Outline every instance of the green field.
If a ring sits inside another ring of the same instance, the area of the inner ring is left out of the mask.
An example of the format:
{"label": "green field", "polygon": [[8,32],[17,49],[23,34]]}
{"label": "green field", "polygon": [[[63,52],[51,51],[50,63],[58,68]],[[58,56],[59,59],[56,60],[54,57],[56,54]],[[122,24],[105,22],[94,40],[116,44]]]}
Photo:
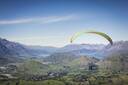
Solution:
{"label": "green field", "polygon": [[88,74],[84,74],[80,73],[82,74],[70,74],[60,77],[55,77],[50,79],[44,80],[33,80],[35,81],[29,80],[21,80],[23,79],[12,80],[0,81],[0,85],[128,85],[128,74],[109,74],[101,75],[97,73]]}

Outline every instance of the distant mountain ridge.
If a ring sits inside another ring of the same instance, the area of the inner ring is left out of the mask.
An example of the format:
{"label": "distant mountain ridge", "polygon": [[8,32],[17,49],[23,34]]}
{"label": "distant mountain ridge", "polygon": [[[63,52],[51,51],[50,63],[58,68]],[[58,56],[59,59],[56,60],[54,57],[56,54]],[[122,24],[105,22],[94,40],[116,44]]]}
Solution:
{"label": "distant mountain ridge", "polygon": [[39,56],[42,55],[39,53],[46,54],[52,53],[52,50],[54,53],[54,47],[42,47],[44,48],[35,46],[29,46],[14,42],[9,41],[5,39],[1,39],[0,37],[0,56],[4,56],[8,55],[11,56],[9,55],[13,56],[24,57]]}
{"label": "distant mountain ridge", "polygon": [[91,50],[100,50],[106,45],[100,44],[96,45],[98,44],[70,44],[68,45],[67,45],[59,49],[60,53],[62,50],[62,52],[66,51],[65,52],[71,51],[84,49]]}
{"label": "distant mountain ridge", "polygon": [[5,39],[0,38],[0,58],[6,60],[6,58],[9,62],[10,58],[12,61],[14,57],[16,60],[22,58],[20,59],[28,57],[30,58],[33,57],[44,57],[52,55],[52,56],[57,54],[58,53],[63,53],[61,54],[65,53],[72,54],[76,56],[87,56],[99,58],[103,58],[112,54],[117,53],[124,54],[128,54],[128,41],[123,41],[113,42],[115,43],[111,46],[110,44],[106,45],[107,46],[100,44],[102,45],[80,44],[70,44],[63,47],[59,48],[48,46],[29,46],[14,42],[9,41]]}
{"label": "distant mountain ridge", "polygon": [[103,55],[108,56],[114,54],[124,54],[128,55],[128,41],[120,41],[116,42],[113,42],[115,43],[111,46],[110,44],[106,46],[102,49],[100,53]]}
{"label": "distant mountain ridge", "polygon": [[94,45],[84,44],[86,45],[80,44],[81,45],[77,44],[74,44],[65,46],[61,48],[59,48],[48,46],[29,46],[14,42],[9,41],[5,39],[0,38],[0,48],[1,46],[0,51],[0,55],[3,56],[7,55],[11,56],[9,55],[16,56],[24,57],[35,56],[41,56],[48,55],[54,53],[64,52],[68,52],[84,49],[90,50],[94,49],[93,50],[97,49],[97,50],[102,48],[104,46],[102,45]]}

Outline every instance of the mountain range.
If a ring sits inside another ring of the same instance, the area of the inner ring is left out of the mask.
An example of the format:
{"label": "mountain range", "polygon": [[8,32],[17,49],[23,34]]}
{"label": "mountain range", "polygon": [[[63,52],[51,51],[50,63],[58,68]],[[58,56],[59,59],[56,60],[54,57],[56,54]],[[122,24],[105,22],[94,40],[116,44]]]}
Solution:
{"label": "mountain range", "polygon": [[63,54],[67,56],[70,56],[70,54],[74,56],[78,56],[76,57],[82,56],[86,56],[100,58],[98,59],[104,58],[115,53],[122,54],[128,54],[128,41],[123,41],[113,42],[115,43],[111,46],[110,44],[106,45],[100,44],[96,45],[98,44],[70,44],[60,48],[49,46],[32,46],[24,45],[16,42],[8,41],[10,40],[0,38],[0,61],[3,62],[3,61],[8,62],[14,62],[19,61],[25,58],[31,58],[33,57],[38,58],[42,58],[57,55],[63,55]]}

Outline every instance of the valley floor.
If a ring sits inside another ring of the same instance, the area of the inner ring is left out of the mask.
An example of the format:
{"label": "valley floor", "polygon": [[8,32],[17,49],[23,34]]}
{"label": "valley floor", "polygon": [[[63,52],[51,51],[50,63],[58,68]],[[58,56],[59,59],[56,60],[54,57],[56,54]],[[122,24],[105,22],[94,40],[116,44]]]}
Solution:
{"label": "valley floor", "polygon": [[84,74],[83,73],[79,74],[70,74],[58,77],[56,77],[44,80],[26,80],[22,79],[6,80],[2,80],[0,81],[0,85],[128,85],[128,74],[124,73],[126,74],[122,73],[118,74],[101,74],[93,73],[86,75],[88,74]]}

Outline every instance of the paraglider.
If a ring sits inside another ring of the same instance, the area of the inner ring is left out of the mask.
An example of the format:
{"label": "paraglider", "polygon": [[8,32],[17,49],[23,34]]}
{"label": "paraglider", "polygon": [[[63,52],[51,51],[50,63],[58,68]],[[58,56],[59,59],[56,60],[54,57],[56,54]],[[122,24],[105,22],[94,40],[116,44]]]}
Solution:
{"label": "paraglider", "polygon": [[93,31],[89,31],[87,32],[79,32],[72,36],[70,40],[71,43],[77,38],[82,35],[85,34],[89,33],[90,34],[94,34],[99,35],[103,37],[108,40],[111,45],[113,45],[113,41],[112,41],[111,37],[110,37],[106,34],[102,32]]}

